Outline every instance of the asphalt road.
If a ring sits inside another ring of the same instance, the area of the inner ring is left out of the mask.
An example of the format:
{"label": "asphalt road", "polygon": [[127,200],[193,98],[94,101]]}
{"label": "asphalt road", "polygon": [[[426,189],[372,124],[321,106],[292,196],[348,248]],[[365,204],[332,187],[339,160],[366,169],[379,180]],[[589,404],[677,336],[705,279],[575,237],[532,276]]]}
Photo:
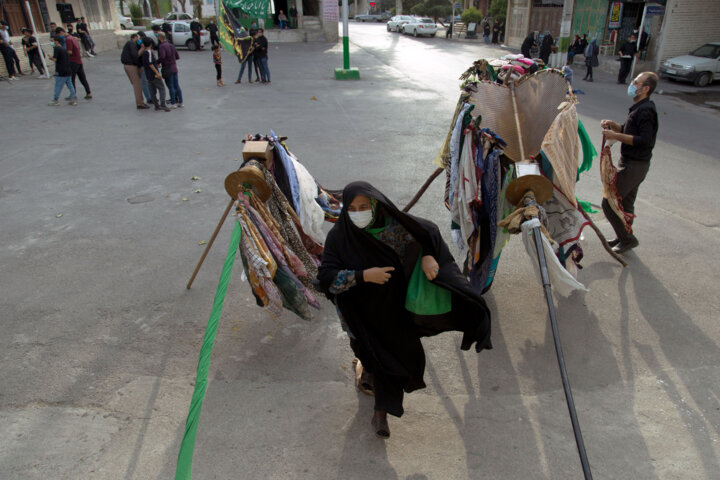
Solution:
{"label": "asphalt road", "polygon": [[[0,359],[0,479],[171,479],[194,382],[197,357],[231,230],[228,220],[191,290],[184,287],[227,201],[222,180],[237,167],[244,134],[276,130],[321,184],[334,189],[359,178],[370,181],[403,206],[435,167],[430,163],[445,137],[458,95],[457,78],[475,59],[502,52],[473,43],[406,37],[385,32],[383,25],[352,23],[351,64],[361,70],[360,82],[335,82],[332,70],[342,64],[341,47],[321,44],[279,44],[270,49],[271,86],[232,84],[238,65],[225,54],[226,88],[216,88],[210,52],[180,52],[180,80],[187,108],[167,113],[135,110],[131,89],[114,52],[85,62],[95,98],[76,107],[47,108],[51,83],[31,78],[0,86],[3,121],[0,160]],[[288,313],[274,321],[256,306],[236,264],[218,333],[195,453],[195,478],[565,479],[582,477],[557,368],[542,291],[519,239],[513,239],[504,252],[495,284],[486,298],[493,312],[493,350],[479,354],[459,351],[460,336],[449,334],[424,340],[428,356],[427,389],[407,396],[403,419],[390,419],[392,438],[384,443],[369,430],[373,402],[353,388],[350,348],[329,302],[307,323]],[[714,479],[720,469],[720,373],[716,252],[719,248],[717,109],[666,95],[656,95],[661,126],[651,171],[640,192],[635,226],[641,243],[624,270],[605,253],[592,232],[585,231],[585,260],[579,278],[591,291],[556,300],[566,361],[594,478]],[[585,91],[577,111],[598,145],[600,118],[623,119],[630,102],[623,87],[599,74],[594,84],[575,83]],[[447,225],[440,181],[435,182],[412,212]],[[598,204],[602,195],[596,166],[579,181],[578,196]],[[694,92],[694,88],[662,82],[663,92]],[[607,234],[610,228],[599,213],[595,220]]]}

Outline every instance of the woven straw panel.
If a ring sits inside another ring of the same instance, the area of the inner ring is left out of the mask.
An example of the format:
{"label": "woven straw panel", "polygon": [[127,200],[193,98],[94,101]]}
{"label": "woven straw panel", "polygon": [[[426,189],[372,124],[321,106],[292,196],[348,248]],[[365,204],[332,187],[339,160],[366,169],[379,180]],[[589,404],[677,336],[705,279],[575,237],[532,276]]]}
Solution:
{"label": "woven straw panel", "polygon": [[[516,97],[525,156],[535,156],[539,153],[543,139],[559,112],[558,106],[566,100],[567,82],[558,70],[547,69],[521,79],[515,87]],[[472,93],[469,102],[475,105],[472,116],[482,115],[481,126],[491,129],[508,144],[504,151],[506,156],[515,161],[522,161],[518,132],[515,121],[511,93],[508,87],[494,83],[479,82]]]}

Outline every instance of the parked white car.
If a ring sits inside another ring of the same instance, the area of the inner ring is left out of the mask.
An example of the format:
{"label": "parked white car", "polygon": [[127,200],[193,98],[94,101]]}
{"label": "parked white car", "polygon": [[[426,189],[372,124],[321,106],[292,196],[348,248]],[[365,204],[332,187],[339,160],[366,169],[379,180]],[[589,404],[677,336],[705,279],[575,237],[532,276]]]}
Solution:
{"label": "parked white car", "polygon": [[387,23],[387,28],[386,26],[388,32],[400,32],[403,25],[413,20],[415,17],[404,15],[393,16]]}
{"label": "parked white car", "polygon": [[155,19],[151,22],[151,25],[161,25],[166,22],[171,23],[177,21],[184,21],[191,22],[195,18],[191,15],[183,12],[168,12],[163,18]]}
{"label": "parked white car", "polygon": [[[192,33],[190,29],[190,22],[184,21],[176,21],[171,23],[172,27],[172,43],[177,47],[186,47],[192,51],[199,49],[192,37]],[[207,31],[203,29],[200,33],[200,42],[203,48],[209,43],[209,35]],[[157,38],[153,31],[146,31],[145,33],[147,37],[151,39],[157,47]]]}
{"label": "parked white car", "polygon": [[401,29],[403,34],[411,34],[416,37],[422,35],[426,35],[431,37],[435,37],[437,30],[437,26],[432,18],[425,17],[420,18],[413,18],[410,22],[403,24]]}
{"label": "parked white car", "polygon": [[119,18],[120,28],[123,30],[129,29],[133,29],[135,26],[130,17],[125,16],[121,14],[118,14]]}
{"label": "parked white car", "polygon": [[672,58],[665,61],[660,71],[661,76],[673,79],[689,81],[693,82],[696,86],[703,87],[709,85],[713,80],[720,79],[720,42],[711,42],[700,47],[686,55]]}

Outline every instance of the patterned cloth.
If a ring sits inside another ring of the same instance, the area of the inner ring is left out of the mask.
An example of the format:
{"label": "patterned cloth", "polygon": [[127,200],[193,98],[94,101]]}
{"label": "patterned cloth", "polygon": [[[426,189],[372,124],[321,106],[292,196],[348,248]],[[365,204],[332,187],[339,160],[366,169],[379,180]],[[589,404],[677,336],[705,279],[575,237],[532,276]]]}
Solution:
{"label": "patterned cloth", "polygon": [[626,230],[629,234],[633,234],[632,223],[635,215],[624,211],[622,204],[622,199],[618,192],[617,185],[617,170],[612,161],[610,147],[605,144],[605,140],[603,137],[603,143],[601,148],[600,167],[601,179],[603,187],[603,196],[608,202],[611,208],[621,221]]}
{"label": "patterned cloth", "polygon": [[580,142],[578,134],[578,121],[576,109],[574,104],[570,104],[556,117],[542,142],[542,151],[552,166],[553,172],[552,180],[573,206],[577,206],[575,195],[575,188],[578,171],[580,155]]}

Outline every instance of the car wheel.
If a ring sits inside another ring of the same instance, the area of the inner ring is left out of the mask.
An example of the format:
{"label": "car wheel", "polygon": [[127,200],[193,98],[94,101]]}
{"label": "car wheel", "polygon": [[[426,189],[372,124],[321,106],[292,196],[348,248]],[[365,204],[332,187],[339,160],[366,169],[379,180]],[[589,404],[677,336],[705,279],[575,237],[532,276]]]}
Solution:
{"label": "car wheel", "polygon": [[708,72],[702,72],[695,80],[695,85],[699,87],[704,87],[708,85],[710,83],[711,79],[711,74]]}
{"label": "car wheel", "polygon": [[195,51],[199,48],[198,47],[194,40],[191,39],[186,42],[186,47],[191,51]]}
{"label": "car wheel", "polygon": [[417,30],[415,28],[413,31],[413,36],[416,37],[418,36]]}
{"label": "car wheel", "polygon": [[429,36],[433,38],[436,36],[436,33],[434,33]]}

